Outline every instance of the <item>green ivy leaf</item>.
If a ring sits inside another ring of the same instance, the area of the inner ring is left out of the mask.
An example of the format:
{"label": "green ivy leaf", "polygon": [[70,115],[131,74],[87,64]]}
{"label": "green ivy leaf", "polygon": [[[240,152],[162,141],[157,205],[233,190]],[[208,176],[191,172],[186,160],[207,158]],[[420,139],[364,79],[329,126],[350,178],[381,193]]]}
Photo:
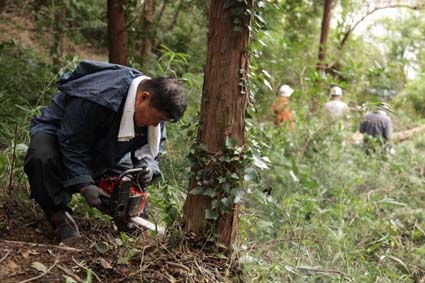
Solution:
{"label": "green ivy leaf", "polygon": [[233,179],[238,180],[239,180],[239,176],[235,173],[232,173],[230,177]]}
{"label": "green ivy leaf", "polygon": [[202,194],[210,197],[213,198],[217,195],[217,191],[214,189],[207,189],[203,191],[205,192]]}
{"label": "green ivy leaf", "polygon": [[227,149],[234,149],[237,145],[237,141],[235,139],[228,137],[226,137],[226,140],[225,145]]}
{"label": "green ivy leaf", "polygon": [[265,85],[271,90],[273,90],[271,83],[267,80],[265,79],[263,79],[264,85]]}
{"label": "green ivy leaf", "polygon": [[189,193],[193,195],[199,195],[203,194],[204,190],[202,187],[196,187],[192,189]]}
{"label": "green ivy leaf", "polygon": [[206,209],[205,212],[205,218],[209,220],[216,220],[218,219],[218,215],[214,210],[210,209]]}
{"label": "green ivy leaf", "polygon": [[234,202],[236,204],[238,204],[242,202],[244,193],[244,190],[240,189],[236,191],[234,199],[233,203]]}
{"label": "green ivy leaf", "polygon": [[221,201],[227,208],[229,208],[233,205],[233,201],[232,198],[228,197],[229,198],[222,198]]}
{"label": "green ivy leaf", "polygon": [[261,169],[269,169],[268,165],[267,164],[263,159],[264,158],[260,158],[262,157],[256,154],[254,154],[253,156],[254,162],[253,160],[253,165]]}
{"label": "green ivy leaf", "polygon": [[141,252],[142,254],[142,251],[138,249],[134,248],[133,248],[131,249],[130,249],[127,256],[129,259],[134,257],[140,254]]}

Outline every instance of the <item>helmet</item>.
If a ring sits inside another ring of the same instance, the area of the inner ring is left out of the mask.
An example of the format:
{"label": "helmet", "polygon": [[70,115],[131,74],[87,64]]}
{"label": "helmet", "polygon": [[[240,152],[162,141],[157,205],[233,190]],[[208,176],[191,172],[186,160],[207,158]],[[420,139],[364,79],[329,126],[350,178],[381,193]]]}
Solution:
{"label": "helmet", "polygon": [[290,97],[294,90],[289,86],[287,85],[283,85],[278,89],[280,90],[278,92],[279,96]]}
{"label": "helmet", "polygon": [[342,96],[343,93],[341,88],[337,86],[335,86],[331,88],[330,91],[330,95],[335,96]]}

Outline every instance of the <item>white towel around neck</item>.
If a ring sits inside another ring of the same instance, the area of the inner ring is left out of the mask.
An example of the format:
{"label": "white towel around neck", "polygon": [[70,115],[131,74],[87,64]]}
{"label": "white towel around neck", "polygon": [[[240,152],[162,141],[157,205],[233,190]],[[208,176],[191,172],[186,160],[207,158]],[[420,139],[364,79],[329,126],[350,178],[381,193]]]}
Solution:
{"label": "white towel around neck", "polygon": [[[142,81],[151,78],[144,76],[139,76],[133,80],[130,86],[128,91],[120,124],[120,127],[118,135],[118,141],[123,142],[129,141],[135,137],[134,123],[135,101],[138,86]],[[155,158],[159,152],[160,136],[160,125],[156,126],[157,127],[151,126],[148,127],[148,143],[150,151],[151,157]]]}

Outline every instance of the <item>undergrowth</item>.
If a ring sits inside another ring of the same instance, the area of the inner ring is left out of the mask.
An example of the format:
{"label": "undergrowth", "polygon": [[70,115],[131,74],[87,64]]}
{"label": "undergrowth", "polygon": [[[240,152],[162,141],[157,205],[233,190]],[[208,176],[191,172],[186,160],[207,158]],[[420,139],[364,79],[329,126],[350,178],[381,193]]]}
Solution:
{"label": "undergrowth", "polygon": [[[355,145],[348,142],[352,132],[324,121],[311,121],[308,127],[299,124],[294,132],[281,128],[277,129],[272,125],[263,126],[261,133],[256,132],[269,147],[265,149],[273,164],[271,169],[261,173],[262,181],[250,194],[242,213],[241,235],[243,260],[250,282],[420,282],[424,279],[425,263],[423,256],[425,244],[425,228],[422,204],[425,197],[423,190],[424,156],[423,148],[425,139],[421,137],[395,145],[396,152],[393,157],[380,154],[366,155],[361,145]],[[309,136],[315,136],[314,142],[309,141]],[[321,129],[317,133],[313,129]]]}

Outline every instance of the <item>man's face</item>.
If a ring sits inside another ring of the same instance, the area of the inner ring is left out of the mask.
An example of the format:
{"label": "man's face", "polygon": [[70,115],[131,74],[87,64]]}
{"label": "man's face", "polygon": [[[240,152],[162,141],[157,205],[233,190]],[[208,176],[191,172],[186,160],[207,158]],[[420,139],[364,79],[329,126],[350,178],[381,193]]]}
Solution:
{"label": "man's face", "polygon": [[159,111],[155,108],[150,105],[151,103],[152,95],[147,91],[137,93],[135,104],[135,109],[134,120],[137,127],[153,126],[157,126],[161,122],[168,120],[167,115],[164,113]]}

